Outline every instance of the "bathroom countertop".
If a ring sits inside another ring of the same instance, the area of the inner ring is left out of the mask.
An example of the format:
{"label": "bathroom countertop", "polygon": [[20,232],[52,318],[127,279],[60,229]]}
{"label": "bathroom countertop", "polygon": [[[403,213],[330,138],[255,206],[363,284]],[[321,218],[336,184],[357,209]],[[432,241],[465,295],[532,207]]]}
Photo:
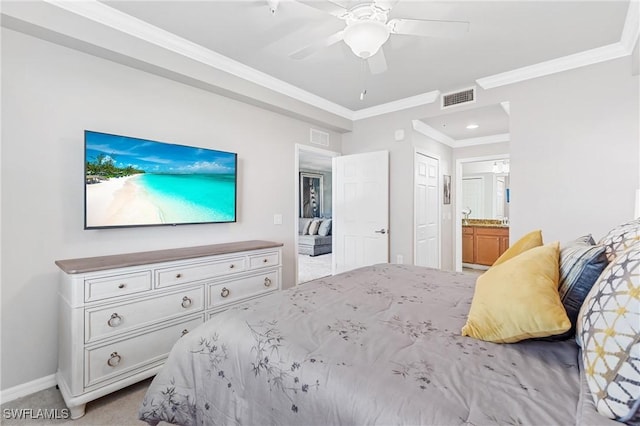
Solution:
{"label": "bathroom countertop", "polygon": [[503,224],[502,220],[496,219],[468,219],[466,225],[463,219],[463,226],[483,227],[496,228],[509,228],[509,224]]}

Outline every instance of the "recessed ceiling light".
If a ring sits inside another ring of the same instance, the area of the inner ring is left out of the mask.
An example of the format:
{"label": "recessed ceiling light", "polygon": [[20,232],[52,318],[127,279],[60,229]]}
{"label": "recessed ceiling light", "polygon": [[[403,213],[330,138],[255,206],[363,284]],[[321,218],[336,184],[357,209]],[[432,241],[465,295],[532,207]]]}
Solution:
{"label": "recessed ceiling light", "polygon": [[466,128],[471,130],[476,129],[480,126],[479,125],[474,123],[467,125]]}

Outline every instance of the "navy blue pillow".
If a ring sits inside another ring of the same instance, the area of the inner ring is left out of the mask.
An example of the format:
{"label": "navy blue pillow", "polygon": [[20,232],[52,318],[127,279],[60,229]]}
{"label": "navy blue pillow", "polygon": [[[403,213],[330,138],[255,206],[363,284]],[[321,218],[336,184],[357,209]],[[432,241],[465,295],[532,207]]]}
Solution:
{"label": "navy blue pillow", "polygon": [[577,319],[580,309],[587,295],[608,263],[605,253],[605,247],[601,245],[595,245],[593,240],[589,234],[561,246],[559,263],[560,267],[559,294],[572,326],[570,330],[558,336],[553,336],[553,340],[563,340],[574,336]]}

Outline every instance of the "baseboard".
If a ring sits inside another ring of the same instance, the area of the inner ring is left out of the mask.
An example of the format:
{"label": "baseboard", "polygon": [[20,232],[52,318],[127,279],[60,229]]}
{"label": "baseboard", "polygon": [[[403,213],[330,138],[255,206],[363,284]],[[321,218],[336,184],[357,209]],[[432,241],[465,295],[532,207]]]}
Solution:
{"label": "baseboard", "polygon": [[476,264],[462,263],[462,266],[467,268],[479,270],[488,270],[489,268],[489,266],[480,265]]}
{"label": "baseboard", "polygon": [[0,403],[3,404],[14,400],[37,392],[55,386],[57,383],[55,374],[54,374],[19,385],[0,391]]}

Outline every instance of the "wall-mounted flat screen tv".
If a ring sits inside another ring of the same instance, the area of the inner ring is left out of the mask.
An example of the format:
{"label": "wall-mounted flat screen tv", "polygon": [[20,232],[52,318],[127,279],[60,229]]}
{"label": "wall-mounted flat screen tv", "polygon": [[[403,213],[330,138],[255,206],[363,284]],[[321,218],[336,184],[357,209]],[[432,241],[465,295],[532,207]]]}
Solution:
{"label": "wall-mounted flat screen tv", "polygon": [[209,149],[160,142],[86,130],[85,136],[85,229],[123,227],[236,222],[237,179],[237,154]]}

